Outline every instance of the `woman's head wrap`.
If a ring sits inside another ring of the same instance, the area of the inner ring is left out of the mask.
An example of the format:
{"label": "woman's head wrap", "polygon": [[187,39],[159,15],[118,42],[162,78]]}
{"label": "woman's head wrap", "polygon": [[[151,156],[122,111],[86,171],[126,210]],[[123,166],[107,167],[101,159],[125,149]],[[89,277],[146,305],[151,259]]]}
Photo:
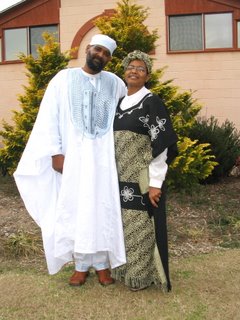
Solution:
{"label": "woman's head wrap", "polygon": [[151,73],[152,67],[152,61],[149,56],[149,55],[139,50],[134,50],[136,51],[131,52],[123,59],[122,64],[124,68],[125,71],[131,61],[138,60],[139,60],[143,61],[146,65],[148,73]]}

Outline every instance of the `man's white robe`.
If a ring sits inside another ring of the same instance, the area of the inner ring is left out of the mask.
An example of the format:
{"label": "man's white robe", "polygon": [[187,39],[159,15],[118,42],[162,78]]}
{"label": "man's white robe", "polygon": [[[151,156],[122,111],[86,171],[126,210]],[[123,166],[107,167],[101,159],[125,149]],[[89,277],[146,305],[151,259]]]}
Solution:
{"label": "man's white robe", "polygon": [[[108,252],[111,269],[126,263],[117,174],[115,162],[113,132],[112,126],[103,136],[92,139],[87,138],[76,130],[71,119],[71,108],[67,83],[69,70],[62,70],[50,82],[43,98],[35,124],[14,176],[17,185],[22,198],[28,211],[32,217],[41,228],[44,247],[49,273],[53,274],[59,271],[64,264],[73,260],[73,253],[94,253],[102,251]],[[63,174],[58,174],[52,167],[52,156],[57,154],[65,154]],[[118,79],[116,102],[124,94],[123,83]],[[109,76],[116,77],[110,73]]]}

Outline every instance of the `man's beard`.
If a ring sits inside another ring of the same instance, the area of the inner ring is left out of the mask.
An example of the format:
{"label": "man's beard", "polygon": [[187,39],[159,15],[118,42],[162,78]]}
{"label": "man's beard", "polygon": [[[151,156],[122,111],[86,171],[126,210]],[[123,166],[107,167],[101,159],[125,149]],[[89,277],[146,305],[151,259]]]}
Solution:
{"label": "man's beard", "polygon": [[93,56],[89,53],[88,53],[86,58],[86,62],[88,66],[92,71],[99,72],[102,70],[103,70],[104,66],[105,66],[104,62],[101,58],[94,56]]}

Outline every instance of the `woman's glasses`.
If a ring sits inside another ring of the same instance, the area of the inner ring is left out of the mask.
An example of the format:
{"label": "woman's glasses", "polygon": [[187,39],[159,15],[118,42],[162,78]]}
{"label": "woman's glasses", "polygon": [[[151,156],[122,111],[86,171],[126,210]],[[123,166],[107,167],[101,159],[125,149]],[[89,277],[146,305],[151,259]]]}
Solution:
{"label": "woman's glasses", "polygon": [[146,69],[144,67],[140,66],[128,65],[129,66],[125,69],[128,71],[131,71],[136,70],[138,72],[142,73],[146,72]]}

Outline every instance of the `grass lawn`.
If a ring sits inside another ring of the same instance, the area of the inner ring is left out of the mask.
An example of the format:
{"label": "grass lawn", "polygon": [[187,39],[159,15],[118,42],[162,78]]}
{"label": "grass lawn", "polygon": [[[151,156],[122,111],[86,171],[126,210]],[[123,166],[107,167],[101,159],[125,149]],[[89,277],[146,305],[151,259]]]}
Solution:
{"label": "grass lawn", "polygon": [[240,253],[238,249],[225,249],[221,252],[205,254],[189,257],[171,259],[170,265],[171,269],[173,288],[172,293],[164,294],[154,287],[138,292],[132,292],[119,283],[103,288],[97,281],[97,276],[93,272],[83,287],[70,287],[67,283],[73,267],[68,267],[56,275],[50,276],[42,270],[25,266],[20,266],[16,263],[10,264],[2,263],[0,269],[0,320],[41,320],[45,319],[68,320],[157,320],[198,320],[202,319],[217,320],[240,320],[240,314]]}
{"label": "grass lawn", "polygon": [[92,272],[85,285],[81,287],[69,287],[68,281],[73,269],[72,265],[67,266],[55,276],[48,276],[44,258],[41,252],[40,233],[37,227],[28,215],[12,180],[8,178],[0,178],[0,320],[64,320],[166,320],[240,320],[240,194],[240,179],[228,179],[216,185],[200,186],[198,191],[191,194],[170,193],[168,203],[169,240],[170,258],[170,270],[173,289],[171,293],[165,294],[153,286],[143,291],[133,292],[118,282],[108,287],[102,287],[97,281],[96,275]]}

